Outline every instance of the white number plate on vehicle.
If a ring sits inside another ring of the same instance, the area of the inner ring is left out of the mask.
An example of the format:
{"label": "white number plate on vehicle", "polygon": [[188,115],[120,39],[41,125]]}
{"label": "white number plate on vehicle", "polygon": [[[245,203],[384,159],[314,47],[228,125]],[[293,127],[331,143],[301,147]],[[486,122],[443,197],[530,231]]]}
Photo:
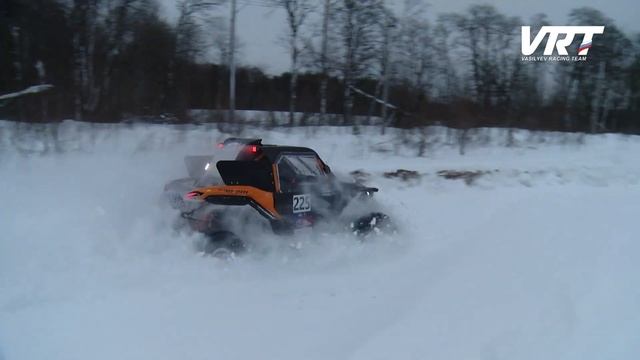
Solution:
{"label": "white number plate on vehicle", "polygon": [[303,195],[293,195],[293,213],[298,213],[307,212],[311,211],[310,198],[310,196],[306,194],[301,194]]}

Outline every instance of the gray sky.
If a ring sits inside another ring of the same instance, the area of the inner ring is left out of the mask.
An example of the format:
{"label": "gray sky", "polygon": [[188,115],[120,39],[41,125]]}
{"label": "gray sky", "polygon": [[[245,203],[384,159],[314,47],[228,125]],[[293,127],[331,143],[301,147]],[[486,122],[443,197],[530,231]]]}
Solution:
{"label": "gray sky", "polygon": [[[628,34],[640,32],[640,21],[636,18],[640,12],[640,0],[585,0],[581,1],[569,0],[488,1],[468,0],[429,0],[429,12],[432,19],[438,14],[445,12],[457,12],[465,10],[471,4],[485,3],[492,4],[501,12],[513,16],[520,16],[525,22],[531,15],[542,12],[547,14],[553,25],[565,25],[567,16],[571,9],[583,6],[590,6],[600,10],[607,16],[615,20],[617,26]],[[267,0],[237,0],[240,5],[237,21],[237,35],[243,45],[241,57],[241,63],[247,65],[257,65],[269,73],[276,74],[286,70],[289,64],[287,51],[281,44],[279,40],[285,32],[285,16],[282,10],[263,7],[249,4],[265,2]],[[163,14],[170,19],[174,19],[177,13],[175,4],[176,0],[161,0]],[[386,0],[398,10],[402,8],[403,0]],[[229,12],[228,8],[224,7],[218,12],[223,16],[228,16]]]}

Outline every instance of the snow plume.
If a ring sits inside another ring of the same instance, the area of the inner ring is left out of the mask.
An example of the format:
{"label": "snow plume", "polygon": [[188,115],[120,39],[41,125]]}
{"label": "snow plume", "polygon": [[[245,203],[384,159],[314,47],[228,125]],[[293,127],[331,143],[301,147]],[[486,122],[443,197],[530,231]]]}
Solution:
{"label": "snow plume", "polygon": [[[635,286],[640,269],[636,224],[639,200],[638,138],[614,136],[585,137],[582,145],[532,141],[512,148],[496,147],[497,139],[477,143],[462,157],[453,146],[435,146],[423,158],[416,158],[411,145],[394,149],[395,134],[374,137],[375,129],[362,129],[369,136],[355,137],[342,128],[306,128],[247,133],[246,137],[262,133],[266,142],[312,146],[336,173],[346,176],[357,168],[368,174],[365,184],[381,188],[376,200],[401,223],[402,234],[393,241],[358,242],[343,234],[302,234],[287,240],[256,232],[255,241],[264,241],[266,250],[227,263],[196,255],[193,244],[199,237],[173,230],[174,212],[161,204],[160,194],[165,181],[184,175],[183,155],[204,154],[225,136],[205,127],[135,126],[90,126],[65,122],[58,130],[59,150],[45,150],[39,130],[23,129],[16,135],[0,122],[0,229],[0,352],[5,360],[22,359],[370,359],[476,359],[634,359],[640,357],[640,290]],[[473,183],[437,176],[440,170],[472,171],[482,175]],[[400,169],[416,171],[412,179],[382,176]],[[509,181],[515,170],[528,182]]]}

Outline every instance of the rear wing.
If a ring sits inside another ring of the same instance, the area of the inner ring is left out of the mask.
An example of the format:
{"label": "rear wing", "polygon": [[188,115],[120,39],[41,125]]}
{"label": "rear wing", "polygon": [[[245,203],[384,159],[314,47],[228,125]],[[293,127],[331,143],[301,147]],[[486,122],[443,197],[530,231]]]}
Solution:
{"label": "rear wing", "polygon": [[232,185],[251,186],[265,191],[272,192],[274,191],[273,175],[272,170],[270,167],[261,162],[251,161],[239,161],[218,161],[216,166],[221,177],[225,185]]}

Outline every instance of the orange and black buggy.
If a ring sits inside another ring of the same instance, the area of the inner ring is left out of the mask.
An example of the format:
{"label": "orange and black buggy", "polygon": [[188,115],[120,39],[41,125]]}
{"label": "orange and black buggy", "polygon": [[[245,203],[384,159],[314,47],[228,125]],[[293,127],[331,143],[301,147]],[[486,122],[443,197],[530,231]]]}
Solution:
{"label": "orange and black buggy", "polygon": [[314,150],[304,147],[272,145],[263,144],[261,139],[229,138],[219,145],[215,155],[187,156],[185,161],[190,177],[172,181],[165,186],[165,195],[186,221],[191,229],[205,234],[207,240],[202,250],[217,256],[239,253],[251,247],[249,239],[266,230],[279,235],[290,235],[300,229],[309,227],[331,229],[347,227],[352,233],[360,237],[375,233],[392,231],[392,225],[387,215],[375,210],[375,203],[369,200],[378,189],[355,183],[339,181]]}

